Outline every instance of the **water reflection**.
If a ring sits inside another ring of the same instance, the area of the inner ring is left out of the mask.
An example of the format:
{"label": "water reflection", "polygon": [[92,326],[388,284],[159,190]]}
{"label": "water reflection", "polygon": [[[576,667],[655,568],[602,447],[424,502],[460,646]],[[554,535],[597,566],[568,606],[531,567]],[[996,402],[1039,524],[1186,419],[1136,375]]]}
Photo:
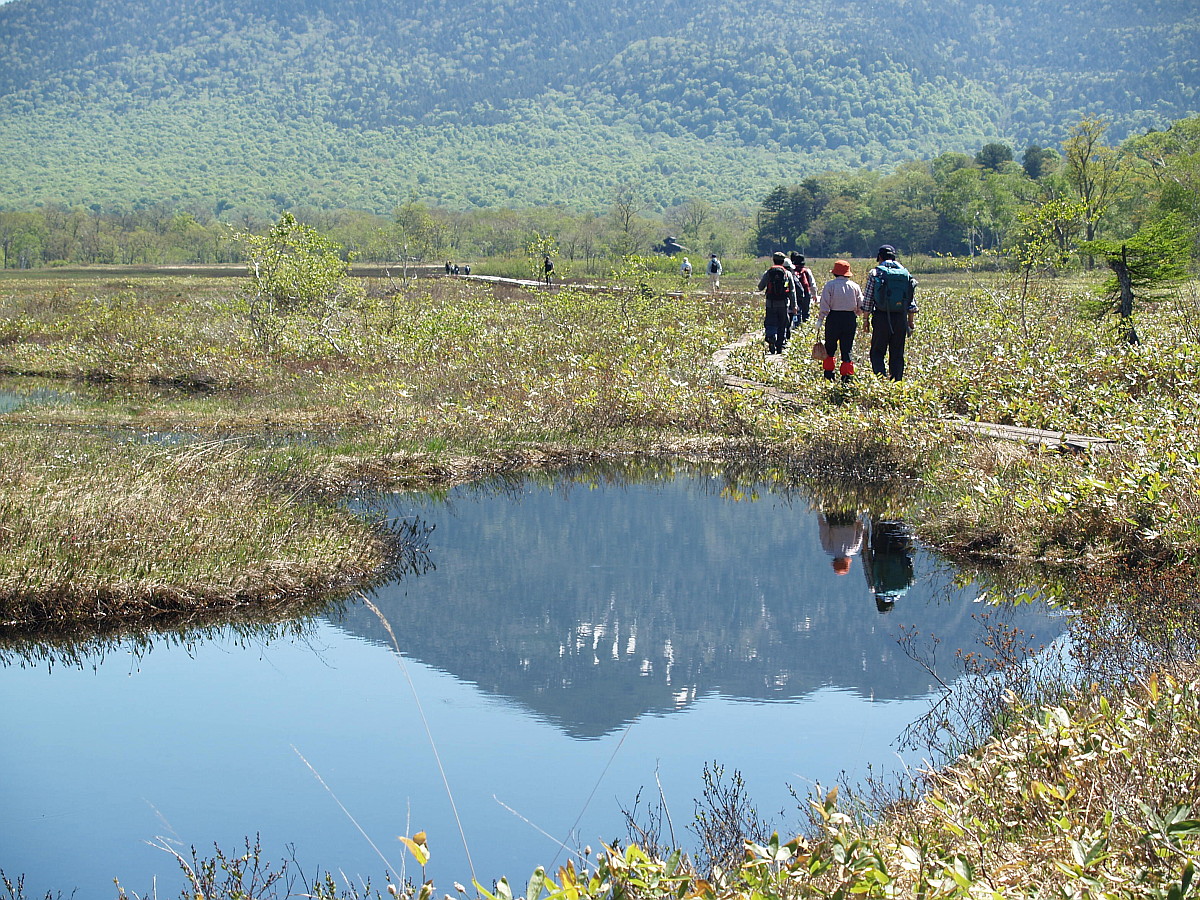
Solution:
{"label": "water reflection", "polygon": [[8,413],[30,406],[54,404],[67,404],[73,402],[73,395],[48,386],[40,380],[7,378],[0,380],[0,414]]}
{"label": "water reflection", "polygon": [[[381,587],[373,599],[395,630],[403,653],[514,701],[578,738],[610,734],[645,713],[670,713],[709,695],[758,700],[795,700],[832,686],[877,701],[925,696],[937,681],[900,651],[897,641],[904,623],[938,634],[947,646],[975,648],[977,627],[972,589],[955,586],[952,569],[915,545],[904,522],[873,517],[865,507],[830,512],[802,497],[745,484],[732,492],[727,478],[684,474],[600,489],[594,484],[563,484],[556,490],[514,486],[462,488],[439,500],[410,494],[390,501],[395,512],[414,510],[438,524],[430,545],[437,570],[423,579]],[[351,607],[338,623],[349,631],[382,643],[390,640],[372,611]],[[1044,642],[1056,637],[1062,623],[1030,607],[1006,612]],[[864,576],[848,577],[851,557],[861,556]]]}
{"label": "water reflection", "polygon": [[877,610],[881,613],[889,613],[912,586],[915,577],[914,560],[914,547],[911,529],[903,521],[880,519],[870,524],[870,534],[864,548],[863,560],[864,572],[868,586],[874,596]]}
{"label": "water reflection", "polygon": [[[238,848],[244,836],[261,832],[266,855],[278,860],[290,846],[307,873],[321,866],[378,880],[384,865],[363,834],[403,866],[395,835],[424,829],[437,850],[424,874],[443,888],[455,880],[516,878],[565,858],[556,840],[575,847],[624,836],[622,809],[644,788],[659,789],[681,823],[702,791],[701,768],[712,760],[742,772],[757,807],[787,831],[798,820],[791,791],[894,766],[899,734],[926,709],[938,678],[906,655],[896,640],[903,625],[938,634],[946,648],[977,648],[976,592],[961,575],[917,544],[904,544],[896,576],[883,577],[884,523],[899,523],[889,497],[847,489],[814,494],[763,475],[649,466],[632,474],[590,471],[390,498],[372,513],[429,523],[428,570],[414,568],[371,595],[392,633],[368,605],[352,601],[319,617],[210,631],[179,622],[161,636],[113,635],[48,642],[10,636],[0,671],[0,705],[20,730],[20,739],[0,743],[6,802],[0,809],[0,863],[10,875],[25,871],[30,897],[51,889],[99,896],[115,877],[144,896],[177,878],[172,860],[145,843],[163,834],[182,846]],[[849,508],[862,519],[863,539],[850,574],[837,575],[823,546],[818,513]],[[1063,625],[1031,605],[994,610],[1049,642]],[[471,859],[456,843],[460,821]]]}

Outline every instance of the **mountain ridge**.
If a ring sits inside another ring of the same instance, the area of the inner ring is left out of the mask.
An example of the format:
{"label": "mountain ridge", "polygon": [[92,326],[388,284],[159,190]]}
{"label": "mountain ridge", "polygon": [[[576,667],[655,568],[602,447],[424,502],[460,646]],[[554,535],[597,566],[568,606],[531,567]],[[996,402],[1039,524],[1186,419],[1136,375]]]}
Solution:
{"label": "mountain ridge", "polygon": [[559,203],[600,210],[616,184],[638,181],[652,206],[694,197],[751,204],[775,184],[829,169],[891,165],[948,151],[973,152],[989,140],[1053,146],[1083,114],[1107,116],[1115,140],[1200,111],[1200,66],[1191,50],[1200,38],[1200,10],[1181,0],[1082,0],[985,3],[857,0],[646,2],[642,0],[471,0],[449,13],[427,0],[213,0],[202,8],[180,0],[15,0],[0,7],[0,201],[15,206],[45,203],[229,202],[270,209],[292,202],[386,210],[409,197],[457,207]]}

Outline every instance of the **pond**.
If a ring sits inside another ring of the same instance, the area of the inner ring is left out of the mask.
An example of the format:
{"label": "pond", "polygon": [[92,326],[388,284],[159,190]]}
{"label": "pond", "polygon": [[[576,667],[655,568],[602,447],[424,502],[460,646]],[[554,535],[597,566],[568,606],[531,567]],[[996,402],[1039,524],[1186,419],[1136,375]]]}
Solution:
{"label": "pond", "polygon": [[39,382],[33,379],[0,379],[0,415],[30,406],[70,402],[71,396],[55,388],[42,386]]}
{"label": "pond", "polygon": [[[182,888],[176,863],[161,847],[238,850],[258,833],[269,861],[292,855],[310,877],[318,868],[381,885],[384,872],[434,879],[441,893],[475,876],[486,887],[502,875],[521,886],[536,865],[560,866],[575,849],[626,837],[625,812],[662,801],[684,845],[708,764],[740,772],[760,814],[788,832],[802,821],[793,795],[922,763],[920,750],[905,750],[898,739],[937,694],[937,678],[905,653],[898,641],[905,627],[942,638],[939,664],[952,662],[954,648],[978,649],[984,610],[1050,643],[1065,630],[1065,619],[1034,603],[993,607],[944,560],[889,533],[877,516],[824,513],[799,494],[689,469],[629,480],[579,473],[557,479],[458,488],[440,496],[396,495],[377,511],[428,524],[427,571],[402,577],[330,615],[294,627],[129,639],[67,662],[48,648],[4,652],[0,694],[10,738],[0,744],[5,802],[0,812],[0,866],[10,878],[24,872],[29,897],[53,889],[88,897],[113,895],[112,878],[143,896]],[[427,831],[433,856],[423,874],[396,838]]]}

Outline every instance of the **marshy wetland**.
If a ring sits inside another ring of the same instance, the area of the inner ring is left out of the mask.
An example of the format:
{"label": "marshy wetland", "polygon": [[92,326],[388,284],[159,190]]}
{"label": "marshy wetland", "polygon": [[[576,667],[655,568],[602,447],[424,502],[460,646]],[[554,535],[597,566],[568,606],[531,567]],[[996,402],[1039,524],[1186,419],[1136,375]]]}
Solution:
{"label": "marshy wetland", "polygon": [[[400,289],[368,278],[360,295],[335,308],[292,312],[256,330],[243,295],[227,279],[100,276],[0,280],[0,371],[9,373],[0,428],[0,560],[6,704],[28,722],[4,763],[23,800],[8,813],[4,873],[46,872],[67,855],[141,893],[148,870],[178,878],[171,856],[139,845],[154,869],[124,868],[115,843],[166,836],[204,849],[260,832],[272,859],[294,840],[304,866],[435,878],[440,888],[475,876],[483,886],[567,859],[538,828],[575,848],[620,838],[640,787],[668,801],[675,822],[658,847],[684,842],[706,762],[739,770],[758,811],[784,832],[798,828],[813,784],[865,777],[868,763],[896,760],[896,740],[949,685],[997,674],[1037,690],[985,710],[1022,735],[1021,701],[1055,700],[1027,669],[1073,635],[1061,693],[1100,673],[1112,704],[1061,725],[1063,733],[1123,710],[1120,690],[1165,667],[1181,678],[1178,734],[1192,734],[1184,664],[1192,655],[1200,357],[1190,339],[1197,311],[1184,292],[1140,326],[1160,352],[1139,353],[1080,313],[1081,286],[1049,281],[1034,314],[997,280],[963,279],[926,292],[908,380],[828,388],[804,358],[767,361],[753,344],[732,352],[727,369],[797,397],[787,406],[723,387],[711,355],[755,326],[759,301],[748,291],[674,293],[676,281],[647,267],[614,283],[612,291],[535,290],[449,278],[419,279]],[[1113,792],[1115,809],[1071,807],[1071,829],[1031,814],[1026,835],[1050,860],[1104,830],[1109,876],[1145,869],[1147,886],[1169,884],[1193,851],[1183,827],[1146,852],[1143,804],[1166,815],[1195,796],[1186,738],[1169,751],[1154,736],[1127,757],[1154,775],[1138,794]],[[886,613],[871,596],[861,549],[840,577],[822,547],[818,515],[911,525],[913,583]],[[961,857],[988,868],[990,813],[978,811],[967,843],[916,807],[907,820],[863,817],[861,838],[883,865],[921,834],[941,869]],[[942,423],[950,417],[1109,436],[1113,452],[1070,455],[966,436]],[[130,831],[55,828],[120,803]],[[463,859],[445,785],[479,820]],[[1015,615],[1028,645],[977,625],[978,610]],[[394,837],[426,830],[434,855],[425,874]],[[936,660],[897,630],[901,623],[944,638]],[[832,838],[821,801],[809,860]],[[1061,600],[1053,615],[1013,600],[1032,593]],[[133,767],[145,786],[127,791],[115,773]],[[39,874],[30,890],[72,890]],[[887,878],[918,878],[894,860]],[[387,867],[348,815],[386,852]],[[1021,778],[1046,785],[1030,763]]]}

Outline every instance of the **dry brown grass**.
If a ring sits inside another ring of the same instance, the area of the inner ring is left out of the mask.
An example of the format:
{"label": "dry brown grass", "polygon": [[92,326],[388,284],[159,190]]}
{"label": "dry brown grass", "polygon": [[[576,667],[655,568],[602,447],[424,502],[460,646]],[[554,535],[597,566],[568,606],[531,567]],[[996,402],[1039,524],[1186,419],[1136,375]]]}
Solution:
{"label": "dry brown grass", "polygon": [[274,472],[253,462],[238,446],[218,441],[168,449],[135,444],[114,444],[109,437],[10,429],[0,435],[0,535],[0,621],[10,627],[37,623],[51,628],[79,621],[132,617],[143,621],[169,615],[314,596],[367,579],[384,569],[394,553],[387,536],[365,519],[306,492],[295,473]]}

